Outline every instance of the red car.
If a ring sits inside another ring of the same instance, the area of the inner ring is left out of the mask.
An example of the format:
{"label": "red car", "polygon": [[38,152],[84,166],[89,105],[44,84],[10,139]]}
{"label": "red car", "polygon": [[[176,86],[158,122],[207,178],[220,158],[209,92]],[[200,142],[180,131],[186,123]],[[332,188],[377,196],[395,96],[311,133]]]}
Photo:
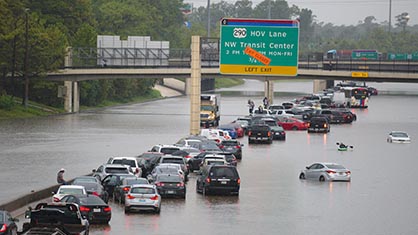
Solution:
{"label": "red car", "polygon": [[278,124],[283,127],[284,130],[307,130],[308,126],[307,127],[307,123],[296,118],[288,117],[290,118],[285,118],[283,119],[278,121]]}

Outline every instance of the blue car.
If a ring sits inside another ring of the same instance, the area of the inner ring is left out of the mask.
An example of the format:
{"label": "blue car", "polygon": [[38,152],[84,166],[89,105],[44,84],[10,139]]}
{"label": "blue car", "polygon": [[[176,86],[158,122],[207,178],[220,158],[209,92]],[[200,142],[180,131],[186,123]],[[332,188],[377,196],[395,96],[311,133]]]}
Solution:
{"label": "blue car", "polygon": [[18,220],[12,217],[9,212],[5,211],[0,211],[0,235],[15,234],[17,234],[17,225],[15,222],[19,221]]}
{"label": "blue car", "polygon": [[232,139],[236,139],[237,137],[237,133],[235,129],[235,128],[227,126],[219,126],[218,129],[220,129],[224,131],[228,131],[229,135]]}

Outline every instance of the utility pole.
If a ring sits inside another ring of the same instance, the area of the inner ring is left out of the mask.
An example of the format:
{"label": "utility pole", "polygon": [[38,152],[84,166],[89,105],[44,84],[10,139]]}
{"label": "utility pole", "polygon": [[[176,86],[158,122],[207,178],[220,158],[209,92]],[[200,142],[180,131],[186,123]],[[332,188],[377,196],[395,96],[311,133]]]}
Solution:
{"label": "utility pole", "polygon": [[207,37],[210,37],[210,23],[211,19],[210,12],[210,0],[208,0],[207,3],[207,10],[208,14],[207,18],[208,16],[207,23]]}
{"label": "utility pole", "polygon": [[267,18],[270,19],[271,19],[271,0],[268,0],[268,13]]}
{"label": "utility pole", "polygon": [[391,30],[391,12],[392,4],[392,0],[389,0],[389,27],[388,31],[390,34]]}
{"label": "utility pole", "polygon": [[28,107],[29,91],[29,86],[28,67],[29,52],[28,37],[28,31],[29,27],[28,22],[28,13],[29,9],[27,7],[25,10],[25,49],[24,68],[24,73],[25,87],[23,103],[26,109]]}

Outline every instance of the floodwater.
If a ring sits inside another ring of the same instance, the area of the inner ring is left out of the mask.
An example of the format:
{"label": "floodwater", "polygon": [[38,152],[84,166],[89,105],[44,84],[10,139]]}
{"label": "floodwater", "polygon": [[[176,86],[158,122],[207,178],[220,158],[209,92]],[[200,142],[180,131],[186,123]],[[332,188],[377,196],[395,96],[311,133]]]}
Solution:
{"label": "floodwater", "polygon": [[[243,159],[237,164],[242,183],[239,197],[219,196],[203,196],[195,192],[195,175],[187,182],[187,199],[164,199],[160,215],[145,213],[124,214],[123,206],[111,203],[113,216],[108,226],[93,225],[89,234],[295,234],[418,234],[418,190],[416,186],[416,175],[418,146],[415,142],[418,137],[418,96],[396,96],[380,95],[371,98],[369,108],[364,110],[355,109],[357,121],[351,124],[333,125],[329,134],[308,134],[304,131],[287,131],[287,141],[276,141],[271,145],[249,145],[246,137],[240,140],[243,144]],[[189,101],[186,96],[146,103],[116,107],[94,112],[35,119],[0,122],[1,188],[0,196],[2,203],[16,196],[54,184],[56,172],[62,167],[67,168],[66,177],[71,178],[87,173],[105,161],[111,156],[134,156],[148,150],[155,144],[171,144],[189,133]],[[352,171],[352,182],[332,182],[300,181],[298,176],[301,169],[315,161],[338,162]],[[222,95],[221,124],[247,114],[246,101],[250,94],[246,93],[239,96]],[[290,84],[282,83],[275,84],[278,90],[284,89],[283,95],[276,97],[274,103],[280,103],[295,97],[287,96],[287,86],[299,92],[310,92],[312,83],[299,82]],[[412,137],[412,144],[391,144],[386,142],[387,134],[393,130],[407,131]],[[251,82],[246,91],[258,95],[264,84]],[[335,143],[341,141],[354,147],[353,151],[339,152]],[[398,87],[418,91],[412,84],[392,84]],[[381,86],[390,89],[390,85],[378,83],[375,87]],[[262,95],[250,98],[261,102]],[[229,92],[234,89],[224,89]]]}

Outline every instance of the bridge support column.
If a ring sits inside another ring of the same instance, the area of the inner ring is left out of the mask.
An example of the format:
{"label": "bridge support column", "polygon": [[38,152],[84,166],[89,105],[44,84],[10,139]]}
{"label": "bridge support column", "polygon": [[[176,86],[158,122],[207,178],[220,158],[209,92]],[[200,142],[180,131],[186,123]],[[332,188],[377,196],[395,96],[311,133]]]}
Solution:
{"label": "bridge support column", "polygon": [[190,92],[190,96],[189,94],[191,104],[190,111],[191,109],[190,122],[190,135],[198,135],[200,132],[200,106],[201,102],[200,98],[201,92],[201,71],[200,48],[200,36],[192,36],[191,47],[191,65]]}
{"label": "bridge support column", "polygon": [[269,102],[269,104],[272,104],[274,99],[274,84],[272,80],[267,80],[267,77],[264,83],[264,96],[268,98]]}
{"label": "bridge support column", "polygon": [[73,83],[73,112],[78,113],[79,111],[79,99],[80,101],[79,89],[78,82],[76,81],[74,82]]}
{"label": "bridge support column", "polygon": [[73,94],[72,87],[72,81],[64,81],[65,92],[64,101],[64,108],[65,112],[70,113],[72,112],[72,101],[73,103],[72,96],[72,92]]}
{"label": "bridge support column", "polygon": [[314,80],[313,83],[313,93],[318,93],[322,91],[327,88],[327,84],[326,80]]}

